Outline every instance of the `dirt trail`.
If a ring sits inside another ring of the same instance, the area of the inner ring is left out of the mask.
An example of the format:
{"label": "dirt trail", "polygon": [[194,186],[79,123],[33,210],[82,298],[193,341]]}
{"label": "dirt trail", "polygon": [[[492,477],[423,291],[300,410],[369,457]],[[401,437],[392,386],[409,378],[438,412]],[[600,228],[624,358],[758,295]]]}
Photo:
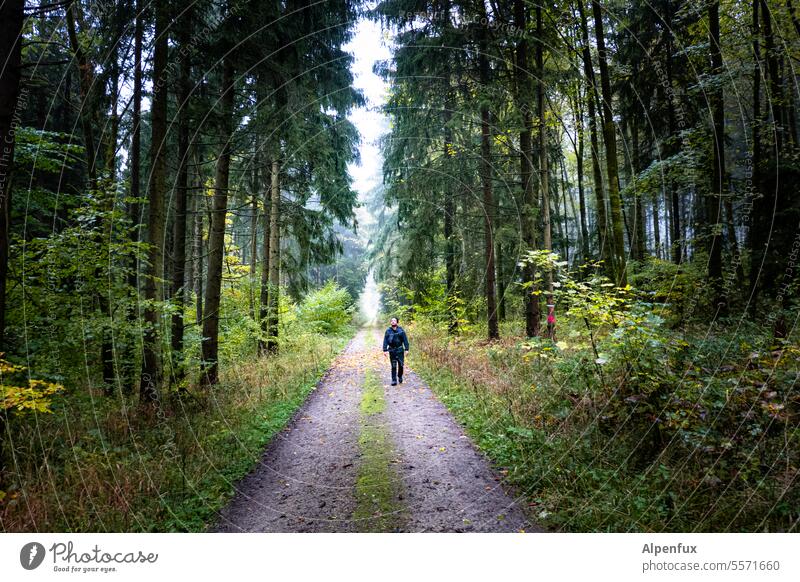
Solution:
{"label": "dirt trail", "polygon": [[380,337],[376,330],[361,330],[337,359],[285,430],[273,439],[256,468],[236,485],[236,493],[229,505],[222,510],[212,531],[246,532],[461,531],[530,531],[538,529],[528,522],[520,506],[503,488],[499,477],[423,381],[407,368],[404,384],[390,387],[388,364],[384,362],[380,349]]}

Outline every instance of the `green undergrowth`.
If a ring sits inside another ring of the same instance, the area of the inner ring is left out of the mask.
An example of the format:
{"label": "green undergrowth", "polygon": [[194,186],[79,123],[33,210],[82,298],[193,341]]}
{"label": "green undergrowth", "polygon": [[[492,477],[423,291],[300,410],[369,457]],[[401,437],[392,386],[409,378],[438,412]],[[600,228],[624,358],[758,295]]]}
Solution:
{"label": "green undergrowth", "polygon": [[359,441],[361,463],[359,467],[356,484],[356,509],[352,517],[357,521],[359,530],[367,532],[388,532],[397,531],[402,523],[402,513],[403,507],[399,500],[401,488],[399,477],[393,465],[393,461],[396,456],[388,429],[381,414],[386,406],[383,387],[373,370],[366,370],[361,405],[361,430]]}
{"label": "green undergrowth", "polygon": [[0,506],[0,527],[3,531],[204,531],[233,493],[233,485],[254,467],[268,441],[283,429],[351,335],[325,336],[310,334],[286,346],[278,355],[225,365],[220,384],[207,393],[199,389],[165,395],[160,412],[147,418],[136,407],[135,398],[126,403],[91,391],[76,391],[49,415],[39,415],[33,423],[16,426],[17,479],[10,485]]}
{"label": "green undergrowth", "polygon": [[[800,351],[794,343],[778,344],[747,329],[736,335],[720,328],[712,338],[654,327],[638,350],[629,350],[630,341],[618,348],[619,334],[596,334],[598,356],[579,333],[581,324],[562,317],[558,343],[504,336],[502,341],[489,343],[472,332],[450,339],[443,330],[421,323],[408,327],[416,347],[415,369],[516,489],[526,496],[535,519],[544,527],[560,531],[795,531],[798,522],[797,455],[797,398],[792,386],[796,381]],[[748,342],[738,339],[747,332]]]}

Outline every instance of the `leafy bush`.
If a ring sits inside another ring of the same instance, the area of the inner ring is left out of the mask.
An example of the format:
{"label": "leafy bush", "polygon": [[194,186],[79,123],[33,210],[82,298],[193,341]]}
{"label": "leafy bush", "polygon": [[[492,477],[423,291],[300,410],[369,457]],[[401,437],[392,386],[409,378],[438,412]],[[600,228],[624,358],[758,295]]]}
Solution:
{"label": "leafy bush", "polygon": [[303,300],[297,310],[299,322],[307,326],[315,332],[326,334],[339,334],[346,330],[352,320],[354,308],[353,300],[348,291],[338,286],[335,282],[331,281],[324,286],[309,293]]}

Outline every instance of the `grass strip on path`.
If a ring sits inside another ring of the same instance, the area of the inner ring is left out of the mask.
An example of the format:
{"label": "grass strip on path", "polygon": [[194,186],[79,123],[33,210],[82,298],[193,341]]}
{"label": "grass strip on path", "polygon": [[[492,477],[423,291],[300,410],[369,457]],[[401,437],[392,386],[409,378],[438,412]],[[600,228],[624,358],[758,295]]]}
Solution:
{"label": "grass strip on path", "polygon": [[400,478],[393,465],[393,461],[396,457],[388,427],[383,416],[386,406],[383,387],[374,371],[366,369],[361,404],[361,431],[359,439],[359,447],[362,459],[356,482],[356,508],[352,517],[359,522],[359,530],[369,532],[386,532],[397,531],[402,524],[404,507],[399,498],[402,490]]}

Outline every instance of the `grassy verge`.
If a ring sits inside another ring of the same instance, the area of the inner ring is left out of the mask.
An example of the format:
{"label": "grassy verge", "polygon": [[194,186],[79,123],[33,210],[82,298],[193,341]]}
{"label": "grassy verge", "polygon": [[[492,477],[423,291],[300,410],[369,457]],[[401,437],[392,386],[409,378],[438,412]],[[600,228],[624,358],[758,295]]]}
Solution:
{"label": "grassy verge", "polygon": [[97,393],[76,391],[65,398],[55,413],[15,426],[15,480],[0,507],[0,530],[14,531],[202,531],[233,493],[233,484],[253,467],[268,441],[285,426],[350,336],[308,336],[276,356],[224,366],[220,385],[210,392],[166,395],[160,413],[145,419],[132,403],[106,398]]}
{"label": "grassy verge", "polygon": [[361,459],[356,482],[356,509],[353,516],[359,523],[359,530],[370,532],[389,532],[398,530],[402,522],[402,506],[398,500],[400,489],[399,477],[392,464],[395,455],[389,432],[381,416],[386,406],[383,387],[373,370],[366,370],[361,403],[362,423],[359,444]]}

